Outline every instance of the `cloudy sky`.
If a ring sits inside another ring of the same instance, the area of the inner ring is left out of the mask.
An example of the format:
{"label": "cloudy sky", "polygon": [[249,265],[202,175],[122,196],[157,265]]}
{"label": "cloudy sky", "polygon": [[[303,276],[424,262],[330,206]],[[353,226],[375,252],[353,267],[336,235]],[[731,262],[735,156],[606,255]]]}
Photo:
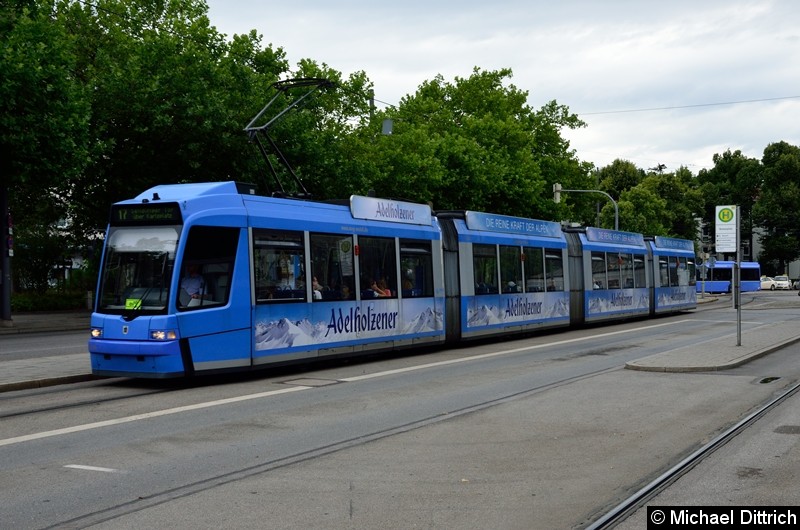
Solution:
{"label": "cloudy sky", "polygon": [[484,70],[513,69],[512,84],[529,93],[529,104],[536,109],[554,99],[582,117],[589,127],[564,133],[580,158],[602,167],[619,157],[645,169],[664,163],[670,171],[686,165],[693,173],[713,166],[712,155],[732,149],[760,159],[767,144],[781,140],[800,146],[800,3],[795,0],[560,0],[428,1],[337,0],[208,0],[211,23],[228,36],[254,29],[262,35],[264,43],[283,48],[292,66],[306,57],[347,74],[363,70],[374,83],[376,99],[393,105],[439,73],[450,83],[457,77],[468,77],[476,66]]}

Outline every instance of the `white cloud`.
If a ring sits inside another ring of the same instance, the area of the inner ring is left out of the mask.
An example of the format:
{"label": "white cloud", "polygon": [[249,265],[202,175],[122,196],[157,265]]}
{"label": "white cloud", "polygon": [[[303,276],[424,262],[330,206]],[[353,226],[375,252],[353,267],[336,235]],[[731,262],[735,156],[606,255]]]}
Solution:
{"label": "white cloud", "polygon": [[474,65],[489,71],[509,66],[514,72],[513,83],[530,94],[529,103],[536,108],[553,99],[582,115],[589,128],[565,133],[581,158],[602,166],[623,157],[644,168],[664,162],[671,170],[682,164],[695,171],[712,165],[712,156],[729,148],[758,158],[769,143],[782,140],[800,146],[797,122],[800,98],[643,112],[592,113],[800,96],[800,5],[791,0],[762,1],[728,0],[649,2],[630,0],[545,2],[515,0],[444,2],[411,0],[401,3],[354,0],[335,2],[315,0],[290,3],[259,0],[209,0],[211,23],[227,34],[257,30],[267,43],[284,48],[291,63],[308,57],[347,74],[363,69],[374,83],[377,99],[394,104],[439,73],[449,80],[469,76]]}

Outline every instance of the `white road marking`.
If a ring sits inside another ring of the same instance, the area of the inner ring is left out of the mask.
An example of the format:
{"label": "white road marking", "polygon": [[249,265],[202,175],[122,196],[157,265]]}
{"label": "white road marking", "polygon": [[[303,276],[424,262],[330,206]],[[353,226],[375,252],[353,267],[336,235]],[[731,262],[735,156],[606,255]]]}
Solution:
{"label": "white road marking", "polygon": [[684,323],[690,321],[689,319],[668,323],[656,324],[642,328],[638,328],[618,331],[565,340],[518,348],[454,359],[432,363],[376,373],[339,379],[344,382],[350,382],[403,373],[423,369],[454,364],[462,362],[489,358],[547,347],[551,347],[589,340],[601,337],[607,337],[637,331]]}
{"label": "white road marking", "polygon": [[124,473],[126,472],[121,470],[110,468],[100,467],[83,465],[75,464],[67,465],[63,467],[67,468],[84,470],[111,473]]}
{"label": "white road marking", "polygon": [[266,397],[308,389],[313,387],[298,386],[284,389],[259,393],[178,407],[120,418],[37,433],[0,440],[0,446],[10,445],[45,438],[89,430],[131,422],[190,411]]}
{"label": "white road marking", "polygon": [[[57,436],[164,416],[267,397],[314,388],[309,386],[297,386],[289,388],[258,393],[183,406],[110,420],[103,421],[4,439],[0,439],[0,446],[4,446]],[[460,358],[351,377],[338,379],[343,382],[353,382],[392,375],[424,369],[489,358],[548,347],[551,347],[639,331],[674,325],[692,321],[687,319],[678,321],[593,335],[577,338],[528,346],[473,356]]]}

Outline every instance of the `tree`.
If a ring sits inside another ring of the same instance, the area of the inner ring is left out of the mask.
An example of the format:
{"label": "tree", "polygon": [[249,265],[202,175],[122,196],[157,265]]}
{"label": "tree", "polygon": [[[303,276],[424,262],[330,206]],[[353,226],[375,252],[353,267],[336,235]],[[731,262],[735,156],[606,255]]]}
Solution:
{"label": "tree", "polygon": [[268,86],[287,70],[283,50],[263,49],[256,33],[235,36],[229,43],[209,23],[206,4],[201,0],[175,0],[155,3],[145,0],[105,0],[98,4],[72,4],[60,13],[81,41],[81,75],[92,88],[91,95],[92,119],[89,128],[93,141],[91,162],[71,186],[69,200],[72,215],[84,233],[104,227],[110,203],[134,196],[153,185],[167,183],[223,180],[232,177],[249,181],[259,169],[254,153],[247,143],[243,128],[262,105]]}
{"label": "tree", "polygon": [[652,235],[664,235],[692,240],[697,236],[697,225],[696,218],[702,214],[705,206],[704,198],[698,189],[690,184],[695,184],[690,171],[686,167],[681,167],[674,173],[653,172],[646,176],[638,186],[650,191],[657,197],[666,201],[666,207],[657,213],[660,223],[664,228],[664,232],[647,232]]}
{"label": "tree", "polygon": [[697,177],[698,187],[705,201],[704,213],[701,218],[711,226],[715,226],[715,209],[717,205],[739,205],[741,214],[741,237],[743,241],[751,241],[753,230],[752,210],[761,188],[762,168],[759,161],[745,156],[738,150],[732,152],[728,150],[721,154],[717,154],[713,156],[714,167],[708,170],[702,168]]}
{"label": "tree", "polygon": [[[363,180],[369,180],[378,195],[400,197],[425,202],[434,202],[437,209],[466,209],[501,212],[514,215],[552,219],[557,217],[558,208],[552,201],[552,184],[563,179],[578,181],[586,178],[589,167],[579,162],[559,132],[563,127],[579,127],[583,124],[564,107],[552,101],[536,112],[527,105],[528,94],[507,83],[512,74],[511,70],[485,71],[475,68],[469,78],[457,78],[451,83],[439,76],[422,84],[414,95],[405,97],[398,107],[376,113],[374,119],[357,133],[358,148],[363,151]],[[391,136],[381,136],[379,127],[383,119],[393,119],[394,127]]]}
{"label": "tree", "polygon": [[764,229],[764,234],[760,237],[763,247],[759,260],[764,265],[773,261],[776,272],[784,273],[788,263],[800,257],[800,226],[798,226],[796,212],[800,210],[800,149],[785,142],[772,143],[765,148],[762,160],[763,168],[763,183],[753,210],[753,222]]}
{"label": "tree", "polygon": [[[662,212],[668,208],[668,202],[646,186],[637,186],[622,192],[618,201],[620,223],[620,230],[640,233],[648,235],[664,235],[668,233],[668,228],[662,221]],[[601,218],[604,226],[613,226],[613,218],[614,212],[613,205],[607,204],[601,209]]]}
{"label": "tree", "polygon": [[[52,1],[0,3],[0,89],[0,176],[0,204],[7,204],[17,227],[48,226],[65,215],[66,208],[65,195],[71,180],[86,167],[89,140],[87,125],[90,114],[86,88],[76,75],[77,59],[75,52],[77,41],[58,17],[52,16],[55,6]],[[0,307],[0,320],[10,320],[10,261],[3,248],[2,265],[2,303]],[[4,211],[0,213],[5,219],[8,212]]]}
{"label": "tree", "polygon": [[629,161],[616,159],[609,165],[602,168],[598,171],[598,175],[599,189],[605,191],[614,197],[620,197],[623,191],[633,188],[643,181],[645,176],[644,172]]}

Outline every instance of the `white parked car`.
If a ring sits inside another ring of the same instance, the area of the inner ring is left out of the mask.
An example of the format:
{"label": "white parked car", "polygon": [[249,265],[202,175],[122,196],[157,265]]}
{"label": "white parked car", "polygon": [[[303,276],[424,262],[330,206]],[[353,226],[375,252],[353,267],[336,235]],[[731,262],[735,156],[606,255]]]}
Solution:
{"label": "white parked car", "polygon": [[765,277],[761,277],[761,289],[764,290],[777,290],[775,289],[789,290],[792,288],[792,284],[787,276],[777,276],[773,278],[764,276]]}
{"label": "white parked car", "polygon": [[762,276],[760,280],[761,282],[761,289],[764,290],[775,290],[775,281],[774,279],[770,277]]}
{"label": "white parked car", "polygon": [[782,275],[780,276],[776,276],[773,278],[775,283],[775,289],[788,290],[792,289],[792,283],[788,276]]}

